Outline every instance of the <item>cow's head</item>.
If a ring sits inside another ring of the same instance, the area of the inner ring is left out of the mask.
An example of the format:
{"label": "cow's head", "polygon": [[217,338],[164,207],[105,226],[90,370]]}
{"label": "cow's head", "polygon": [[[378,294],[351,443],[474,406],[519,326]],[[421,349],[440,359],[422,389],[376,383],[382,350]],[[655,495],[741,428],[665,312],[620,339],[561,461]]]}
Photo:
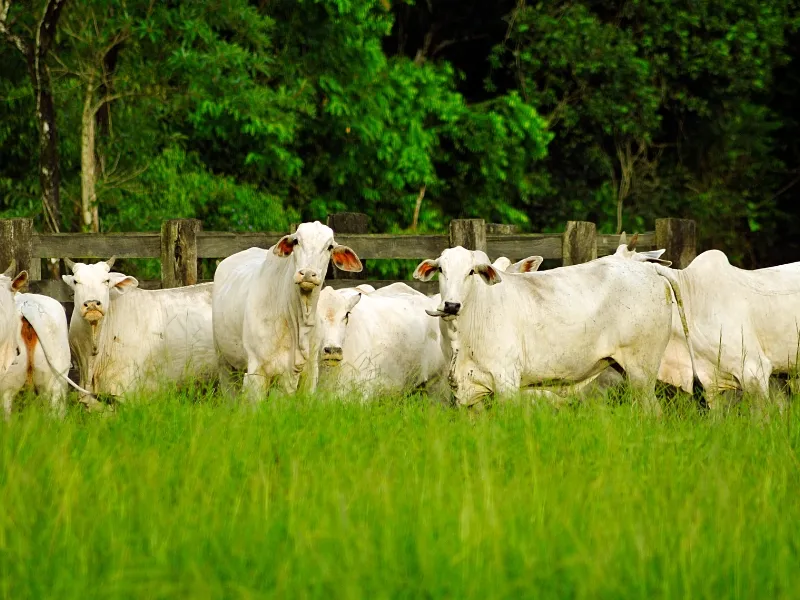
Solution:
{"label": "cow's head", "polygon": [[362,294],[354,290],[338,291],[326,286],[321,292],[317,312],[317,330],[320,342],[320,361],[329,366],[339,365],[343,357],[343,349],[350,313],[362,298]]}
{"label": "cow's head", "polygon": [[348,247],[335,243],[333,230],[317,221],[299,225],[295,233],[282,237],[272,250],[275,255],[286,258],[292,258],[296,267],[294,282],[299,288],[301,292],[309,293],[318,288],[323,282],[330,259],[341,270],[353,272],[360,272],[363,268],[361,262],[355,252]]}
{"label": "cow's head", "polygon": [[26,271],[16,272],[16,261],[12,259],[9,268],[2,274],[0,274],[0,340],[5,338],[11,331],[12,323],[18,319],[14,306],[13,295],[24,287],[28,279],[28,275]]}
{"label": "cow's head", "polygon": [[478,251],[471,251],[459,246],[444,250],[438,259],[434,260],[429,259],[422,262],[418,265],[413,274],[414,278],[423,281],[429,281],[435,273],[439,272],[439,286],[441,297],[441,304],[436,311],[425,311],[432,316],[438,316],[449,318],[457,316],[477,276],[489,285],[494,285],[502,280],[498,269],[493,266],[484,252]]}
{"label": "cow's head", "polygon": [[0,287],[8,291],[13,294],[23,289],[28,281],[28,275],[27,271],[22,271],[16,274],[16,260],[12,259],[7,269],[0,277]]}
{"label": "cow's head", "polygon": [[624,231],[620,236],[619,245],[613,256],[625,259],[632,260],[639,262],[648,262],[660,264],[667,266],[671,266],[672,262],[659,257],[666,251],[664,249],[640,252],[635,250],[638,240],[638,233],[635,233],[629,242]]}
{"label": "cow's head", "polygon": [[138,281],[133,277],[110,271],[115,259],[113,258],[93,264],[77,263],[65,258],[65,263],[72,272],[72,275],[63,275],[62,279],[74,290],[74,306],[79,309],[81,317],[90,324],[98,324],[109,310],[110,303],[114,298],[138,287]]}

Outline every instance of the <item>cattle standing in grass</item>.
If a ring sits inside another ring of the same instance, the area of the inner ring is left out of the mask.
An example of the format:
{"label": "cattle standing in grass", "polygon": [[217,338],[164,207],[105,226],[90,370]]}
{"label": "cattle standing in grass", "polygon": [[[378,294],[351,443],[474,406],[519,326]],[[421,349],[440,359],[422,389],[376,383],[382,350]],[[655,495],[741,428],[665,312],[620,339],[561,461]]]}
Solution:
{"label": "cattle standing in grass", "polygon": [[672,334],[659,371],[659,379],[691,392],[693,380],[691,361],[694,357],[697,376],[704,387],[708,404],[713,409],[720,406],[719,392],[734,389],[762,397],[768,396],[769,376],[774,373],[791,373],[797,369],[800,350],[800,263],[749,271],[732,266],[723,252],[712,250],[701,254],[685,269],[672,271],[682,290],[693,350],[693,358],[688,351],[683,330],[673,323]]}
{"label": "cattle standing in grass", "polygon": [[8,272],[0,277],[0,387],[5,417],[10,416],[14,397],[26,386],[49,399],[53,413],[58,417],[65,413],[70,359],[66,316],[62,305],[54,299],[37,294],[15,293],[27,283],[27,274],[24,270],[11,281],[10,276],[14,270],[13,262]]}
{"label": "cattle standing in grass", "polygon": [[357,288],[338,290],[327,287],[321,291],[317,314],[317,351],[322,364],[320,376],[327,388],[353,392],[366,399],[383,392],[396,393],[416,388],[442,375],[445,367],[440,340],[439,324],[425,313],[425,309],[434,309],[439,302],[401,283],[396,283],[376,291],[366,292]]}
{"label": "cattle standing in grass", "polygon": [[[341,270],[361,272],[361,262],[352,250],[335,242],[332,229],[318,222],[301,224],[295,233],[284,237],[268,250],[253,248],[235,254],[222,261],[216,270],[213,303],[215,341],[220,355],[221,377],[227,382],[230,369],[245,371],[243,390],[252,401],[260,400],[274,383],[288,393],[296,391],[300,377],[309,361],[312,331],[316,324],[316,309],[321,288],[330,259]],[[315,374],[311,372],[311,384],[313,388]],[[313,369],[317,360],[311,360]]]}
{"label": "cattle standing in grass", "polygon": [[[112,260],[90,264],[67,262],[73,274],[63,276],[64,281],[74,290],[74,309],[69,328],[69,341],[80,371],[81,385],[93,393],[120,396],[138,390],[153,390],[163,383],[210,379],[217,374],[217,362],[212,330],[211,294],[213,285],[209,283],[178,288],[155,290],[140,290],[136,279],[121,273],[111,272]],[[85,397],[81,400],[91,407],[96,404],[93,399]]]}
{"label": "cattle standing in grass", "polygon": [[424,260],[414,272],[416,279],[428,280],[438,271],[442,305],[433,314],[444,318],[458,317],[459,347],[450,368],[450,381],[458,404],[470,406],[490,394],[506,395],[526,387],[556,383],[577,384],[591,381],[614,360],[623,368],[632,387],[643,394],[646,408],[655,412],[661,411],[654,394],[654,385],[662,355],[668,341],[672,317],[671,282],[655,271],[664,267],[609,257],[587,263],[534,274],[499,273],[490,263],[484,253],[459,247],[445,250],[437,260]]}

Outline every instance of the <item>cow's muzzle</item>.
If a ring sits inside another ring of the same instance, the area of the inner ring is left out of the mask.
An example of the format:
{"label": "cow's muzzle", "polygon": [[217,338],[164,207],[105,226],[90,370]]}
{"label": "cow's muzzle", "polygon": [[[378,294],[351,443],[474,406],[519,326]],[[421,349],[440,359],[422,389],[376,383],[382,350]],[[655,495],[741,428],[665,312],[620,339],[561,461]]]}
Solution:
{"label": "cow's muzzle", "polygon": [[101,302],[96,300],[91,300],[83,303],[81,307],[81,315],[89,324],[95,324],[103,318],[104,314],[104,309]]}
{"label": "cow's muzzle", "polygon": [[308,293],[321,285],[322,280],[317,271],[310,269],[301,269],[295,273],[295,283],[300,287],[301,291]]}
{"label": "cow's muzzle", "polygon": [[461,307],[461,303],[449,302],[444,302],[443,308],[435,310],[427,310],[426,308],[426,313],[431,316],[438,317],[454,317],[458,315]]}
{"label": "cow's muzzle", "polygon": [[343,359],[343,352],[341,347],[335,346],[327,346],[323,348],[322,357],[322,361],[325,365],[330,366],[335,366],[339,364]]}

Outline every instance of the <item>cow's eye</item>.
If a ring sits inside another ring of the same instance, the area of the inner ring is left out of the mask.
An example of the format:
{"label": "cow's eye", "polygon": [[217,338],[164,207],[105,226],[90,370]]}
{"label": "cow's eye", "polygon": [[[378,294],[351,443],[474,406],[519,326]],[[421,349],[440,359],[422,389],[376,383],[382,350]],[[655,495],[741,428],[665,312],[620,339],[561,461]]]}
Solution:
{"label": "cow's eye", "polygon": [[350,312],[345,313],[344,322],[346,325],[349,321]]}
{"label": "cow's eye", "polygon": [[474,268],[473,270],[472,268],[469,272],[469,274],[470,276],[475,274]]}
{"label": "cow's eye", "polygon": [[329,253],[330,251],[331,253],[334,248],[334,245],[332,244],[330,244],[328,248]]}

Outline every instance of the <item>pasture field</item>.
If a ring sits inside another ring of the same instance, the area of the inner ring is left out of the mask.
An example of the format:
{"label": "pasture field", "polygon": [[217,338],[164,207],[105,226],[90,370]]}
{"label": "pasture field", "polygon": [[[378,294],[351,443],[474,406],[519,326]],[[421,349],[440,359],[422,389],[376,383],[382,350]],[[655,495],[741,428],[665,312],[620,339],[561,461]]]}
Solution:
{"label": "pasture field", "polygon": [[198,401],[167,393],[123,408],[110,417],[71,410],[63,422],[53,421],[34,402],[0,425],[0,597],[5,598],[77,598],[765,598],[800,597],[800,412],[797,401],[786,414],[754,419],[746,410],[715,419],[686,404],[668,409],[661,421],[646,416],[630,403],[598,399],[558,411],[521,402],[500,403],[477,415],[436,405],[419,396],[364,405],[309,398],[272,399],[253,411],[211,397]]}

